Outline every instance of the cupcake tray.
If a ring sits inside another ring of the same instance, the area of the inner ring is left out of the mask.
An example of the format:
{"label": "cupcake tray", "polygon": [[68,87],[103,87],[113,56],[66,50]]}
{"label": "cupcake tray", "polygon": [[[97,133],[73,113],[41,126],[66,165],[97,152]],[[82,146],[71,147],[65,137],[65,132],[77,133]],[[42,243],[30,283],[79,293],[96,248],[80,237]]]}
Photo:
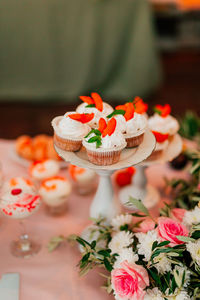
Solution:
{"label": "cupcake tray", "polygon": [[180,135],[176,134],[170,142],[168,146],[165,151],[161,154],[159,158],[155,160],[151,160],[148,158],[136,167],[137,169],[136,175],[134,177],[134,182],[135,183],[121,189],[119,194],[119,198],[122,205],[123,205],[128,209],[132,210],[135,208],[132,206],[127,206],[126,204],[129,198],[129,195],[133,195],[134,197],[142,200],[145,206],[149,209],[155,206],[159,202],[160,198],[160,194],[158,190],[147,182],[146,171],[147,167],[157,164],[163,164],[172,160],[180,154],[182,150],[182,140]]}
{"label": "cupcake tray", "polygon": [[97,191],[90,208],[90,217],[94,218],[103,217],[110,219],[115,216],[119,209],[117,207],[115,199],[112,185],[111,180],[111,176],[114,171],[121,169],[127,168],[141,163],[147,159],[151,154],[155,147],[156,142],[154,136],[148,128],[144,135],[143,142],[136,148],[124,149],[121,154],[120,161],[115,164],[107,166],[103,166],[95,165],[88,160],[87,154],[84,148],[77,152],[71,152],[62,150],[54,145],[55,149],[59,155],[66,161],[77,166],[85,168],[89,168],[95,171],[100,177],[99,183]]}

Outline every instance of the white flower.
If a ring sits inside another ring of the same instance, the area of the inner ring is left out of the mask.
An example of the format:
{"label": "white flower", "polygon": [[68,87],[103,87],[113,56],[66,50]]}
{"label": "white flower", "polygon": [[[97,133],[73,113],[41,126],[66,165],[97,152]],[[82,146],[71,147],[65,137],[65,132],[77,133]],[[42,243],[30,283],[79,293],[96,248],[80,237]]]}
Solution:
{"label": "white flower", "polygon": [[171,271],[171,264],[168,258],[167,257],[166,253],[162,253],[160,254],[153,259],[155,260],[153,260],[155,264],[154,266],[158,271],[158,272],[162,274],[166,272]]}
{"label": "white flower", "polygon": [[183,287],[187,287],[189,283],[190,279],[191,272],[185,267],[184,266],[180,266],[176,265],[174,269],[174,273],[175,271],[180,279],[180,283],[182,284],[182,280],[184,276],[184,278]]}
{"label": "white flower", "polygon": [[[176,289],[174,294],[172,295],[168,295],[166,298],[169,300],[191,300],[191,298],[187,293],[186,291],[182,290],[180,290]],[[168,294],[167,291],[166,294]]]}
{"label": "white flower", "polygon": [[197,224],[200,223],[200,209],[197,205],[193,210],[189,211],[186,212],[183,219],[183,224],[188,227],[189,227],[193,224]]}
{"label": "white flower", "polygon": [[161,292],[158,288],[154,288],[152,289],[148,289],[144,298],[144,300],[164,300],[164,299]]}
{"label": "white flower", "polygon": [[139,241],[138,246],[137,244],[138,249],[138,253],[145,256],[145,259],[143,260],[149,261],[152,254],[152,246],[155,240],[159,242],[159,238],[157,233],[155,230],[151,230],[146,233],[137,233],[135,234]]}
{"label": "white flower", "polygon": [[119,215],[112,219],[111,224],[113,226],[114,230],[119,230],[121,226],[123,226],[127,224],[128,224],[128,225],[132,223],[132,219],[133,217],[129,214],[123,214]]}
{"label": "white flower", "polygon": [[124,248],[126,248],[130,246],[133,242],[133,233],[123,231],[119,231],[121,232],[116,233],[113,237],[111,241],[108,246],[111,250],[111,252],[112,254],[117,253],[119,254],[122,250]]}
{"label": "white flower", "polygon": [[116,257],[116,262],[114,264],[114,269],[116,268],[120,268],[122,262],[126,260],[129,262],[127,263],[135,263],[139,258],[137,254],[133,252],[132,248],[125,248],[121,250],[119,256]]}
{"label": "white flower", "polygon": [[190,253],[193,260],[199,265],[200,265],[200,239],[197,240],[197,241],[193,243],[194,242],[190,242],[186,244],[186,247],[187,249]]}

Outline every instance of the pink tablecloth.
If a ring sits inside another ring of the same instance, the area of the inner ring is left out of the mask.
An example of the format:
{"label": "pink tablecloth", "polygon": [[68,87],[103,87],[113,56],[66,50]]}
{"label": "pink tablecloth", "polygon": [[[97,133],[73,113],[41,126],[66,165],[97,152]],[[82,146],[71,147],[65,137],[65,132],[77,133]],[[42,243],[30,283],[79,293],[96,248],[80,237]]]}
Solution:
{"label": "pink tablecloth", "polygon": [[[19,233],[18,221],[1,216],[0,231],[0,274],[11,272],[19,272],[21,277],[20,300],[92,300],[113,299],[104,290],[100,289],[102,281],[97,271],[93,271],[85,277],[79,277],[78,270],[76,266],[80,257],[77,247],[72,247],[68,245],[64,245],[52,253],[48,253],[47,248],[48,242],[52,236],[63,234],[66,235],[73,233],[79,234],[89,222],[89,206],[93,196],[83,197],[77,195],[73,192],[69,199],[69,207],[68,214],[62,217],[54,218],[46,215],[42,207],[39,212],[27,219],[26,225],[28,232],[36,239],[42,242],[42,250],[34,257],[25,260],[13,257],[10,253],[9,245],[11,240],[15,239]],[[12,176],[20,176],[27,175],[27,170],[23,167],[13,161],[10,156],[10,152],[14,142],[8,141],[0,140],[0,160],[3,166],[3,171],[6,179]],[[166,165],[156,165],[148,169],[147,173],[150,183],[160,188],[164,185],[163,176],[172,177],[184,174],[183,173],[174,171]],[[67,174],[66,169],[63,173]]]}

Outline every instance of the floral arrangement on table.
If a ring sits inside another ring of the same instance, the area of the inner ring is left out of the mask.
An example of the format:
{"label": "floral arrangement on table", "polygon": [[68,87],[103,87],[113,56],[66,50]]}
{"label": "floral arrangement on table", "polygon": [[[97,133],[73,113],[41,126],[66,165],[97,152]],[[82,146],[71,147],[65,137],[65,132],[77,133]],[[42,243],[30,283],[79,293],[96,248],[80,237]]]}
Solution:
{"label": "floral arrangement on table", "polygon": [[200,182],[200,154],[199,150],[189,151],[188,156],[192,163],[190,172],[191,176],[190,181],[179,180],[170,182],[175,198],[169,205],[165,203],[158,217],[154,218],[141,202],[142,201],[130,197],[130,204],[137,208],[137,213],[120,215],[111,220],[110,225],[104,219],[94,220],[94,226],[92,226],[91,233],[87,241],[80,237],[74,235],[67,238],[62,236],[54,237],[49,244],[49,251],[53,250],[64,241],[69,240],[76,240],[80,245],[82,253],[82,257],[79,263],[80,274],[85,275],[92,269],[96,267],[104,267],[108,272],[108,274],[100,274],[107,279],[104,287],[108,293],[113,293],[116,300],[164,300],[168,299],[175,300],[200,299]]}

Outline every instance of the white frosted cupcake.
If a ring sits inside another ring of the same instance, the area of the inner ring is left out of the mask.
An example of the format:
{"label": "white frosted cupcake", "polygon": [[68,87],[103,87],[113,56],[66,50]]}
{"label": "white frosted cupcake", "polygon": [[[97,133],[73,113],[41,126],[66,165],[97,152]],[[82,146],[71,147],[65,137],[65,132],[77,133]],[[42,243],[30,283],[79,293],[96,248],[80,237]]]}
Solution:
{"label": "white frosted cupcake", "polygon": [[126,140],[127,144],[127,148],[129,148],[136,147],[142,143],[144,135],[144,133],[147,127],[147,121],[146,117],[142,114],[136,113],[134,109],[134,104],[131,102],[129,102],[124,105],[117,106],[115,111],[107,117],[109,118],[113,116],[114,116],[117,122],[116,130],[122,132]]}
{"label": "white frosted cupcake", "polygon": [[67,202],[67,198],[71,192],[71,185],[69,181],[66,178],[58,176],[53,176],[55,177],[47,178],[46,180],[42,181],[39,191],[39,193],[43,202],[50,208],[52,208],[51,211],[57,214],[59,212],[60,214],[63,209],[65,210]]}
{"label": "white frosted cupcake", "polygon": [[157,131],[160,133],[165,134],[169,134],[169,138],[174,136],[178,131],[180,127],[178,122],[174,117],[170,115],[171,109],[170,105],[167,104],[163,106],[159,105],[156,105],[154,109],[155,113],[152,117],[149,118],[148,123],[149,128],[153,131]]}
{"label": "white frosted cupcake", "polygon": [[40,181],[53,176],[57,175],[60,169],[59,164],[59,163],[54,160],[47,159],[47,160],[33,162],[30,167],[30,174],[34,181]]}
{"label": "white frosted cupcake", "polygon": [[80,99],[85,103],[80,104],[77,108],[76,111],[79,113],[94,113],[94,117],[88,124],[89,126],[93,128],[97,128],[98,126],[99,119],[108,115],[113,112],[113,109],[108,103],[104,102],[103,101],[100,95],[96,93],[91,93],[91,97],[87,96],[80,96]]}
{"label": "white frosted cupcake", "polygon": [[113,164],[118,162],[120,158],[121,151],[126,147],[126,142],[123,134],[116,130],[116,125],[117,123],[114,117],[110,119],[107,124],[102,117],[99,122],[99,130],[93,130],[84,138],[83,143],[86,149],[89,160],[94,164],[104,166]]}
{"label": "white frosted cupcake", "polygon": [[82,140],[85,135],[90,131],[90,128],[87,123],[91,121],[94,117],[94,113],[86,114],[81,114],[74,112],[69,112],[64,115],[65,116],[60,116],[53,119],[52,124],[52,125],[54,129],[54,142],[57,147],[63,150],[70,151],[79,151],[82,145]]}
{"label": "white frosted cupcake", "polygon": [[34,189],[34,185],[32,181],[26,178],[22,177],[14,177],[4,183],[2,187],[2,192],[5,192],[11,189],[15,189],[19,188],[26,191]]}
{"label": "white frosted cupcake", "polygon": [[7,216],[18,219],[22,219],[30,216],[31,215],[39,208],[40,204],[40,196],[34,191],[36,190],[29,190],[29,191],[18,188],[11,189],[6,191],[2,193],[1,197],[0,206],[1,211]]}
{"label": "white frosted cupcake", "polygon": [[69,168],[69,173],[70,177],[72,180],[75,187],[75,189],[79,194],[83,195],[88,194],[93,191],[96,187],[97,179],[97,175],[93,170],[84,168],[81,168],[74,165],[70,165]]}

